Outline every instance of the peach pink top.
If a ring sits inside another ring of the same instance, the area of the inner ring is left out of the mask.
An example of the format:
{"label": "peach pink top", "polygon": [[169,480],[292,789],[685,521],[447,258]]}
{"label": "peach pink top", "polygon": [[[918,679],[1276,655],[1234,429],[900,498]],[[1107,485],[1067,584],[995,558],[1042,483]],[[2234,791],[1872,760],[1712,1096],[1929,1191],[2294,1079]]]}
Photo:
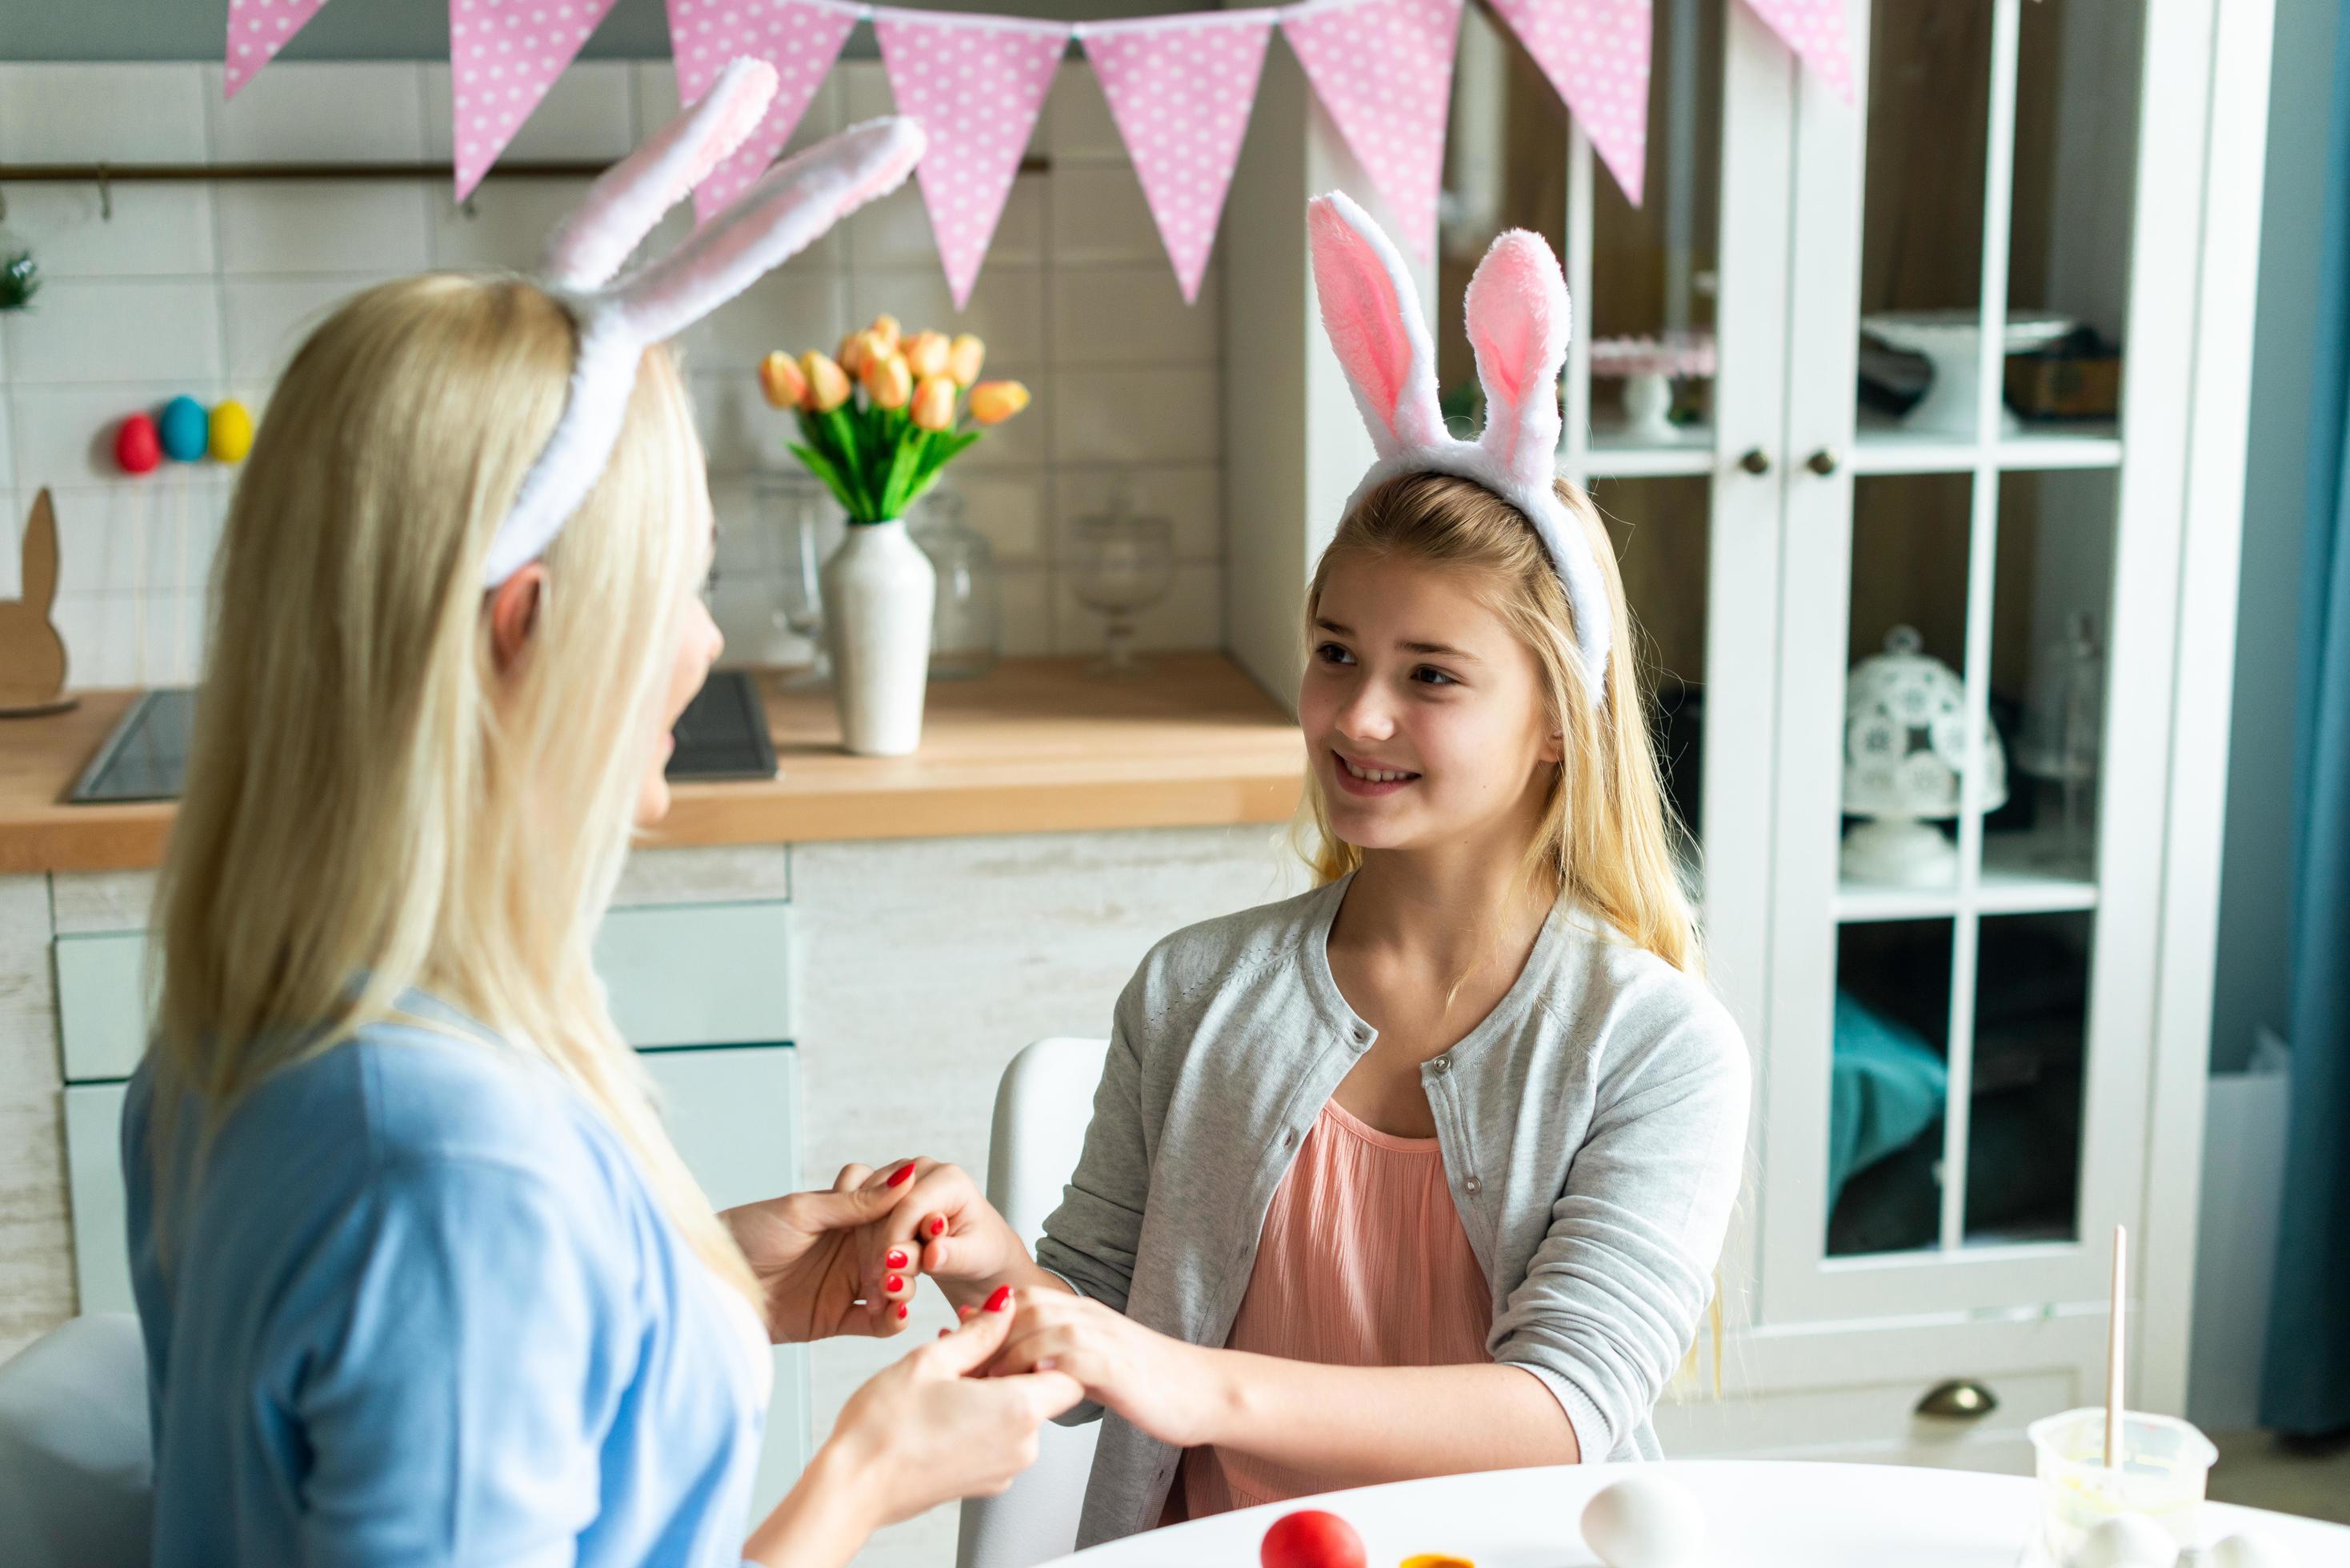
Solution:
{"label": "peach pink top", "polygon": [[[1252,1277],[1226,1343],[1231,1349],[1291,1359],[1349,1366],[1441,1366],[1484,1362],[1492,1320],[1491,1294],[1451,1199],[1438,1138],[1406,1138],[1374,1129],[1332,1101],[1326,1104],[1269,1206]],[[1344,1480],[1205,1447],[1189,1451],[1183,1462],[1180,1517],[1191,1518],[1330,1490]]]}

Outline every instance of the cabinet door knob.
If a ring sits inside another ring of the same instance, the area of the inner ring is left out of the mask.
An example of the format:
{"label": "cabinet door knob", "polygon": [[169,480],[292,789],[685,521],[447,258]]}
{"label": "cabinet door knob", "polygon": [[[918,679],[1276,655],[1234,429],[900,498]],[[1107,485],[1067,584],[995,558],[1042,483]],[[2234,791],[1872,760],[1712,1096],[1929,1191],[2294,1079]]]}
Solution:
{"label": "cabinet door knob", "polygon": [[1762,448],[1756,447],[1746,452],[1739,461],[1738,466],[1749,474],[1760,476],[1767,473],[1771,466],[1770,459]]}
{"label": "cabinet door knob", "polygon": [[1805,465],[1814,475],[1826,476],[1834,474],[1839,466],[1836,454],[1829,449],[1823,448],[1814,452],[1806,462]]}
{"label": "cabinet door knob", "polygon": [[1928,1391],[1916,1407],[1916,1414],[1922,1417],[1959,1420],[1976,1420],[1992,1413],[1998,1407],[1998,1400],[1988,1387],[1977,1381],[1961,1379],[1943,1382]]}

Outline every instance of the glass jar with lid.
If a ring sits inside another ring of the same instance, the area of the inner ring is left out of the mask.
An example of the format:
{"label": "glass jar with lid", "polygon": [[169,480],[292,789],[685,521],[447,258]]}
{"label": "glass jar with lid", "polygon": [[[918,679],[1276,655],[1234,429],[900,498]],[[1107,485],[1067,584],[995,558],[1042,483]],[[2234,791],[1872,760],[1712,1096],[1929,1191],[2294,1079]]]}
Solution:
{"label": "glass jar with lid", "polygon": [[929,670],[932,680],[978,679],[992,671],[1001,653],[1001,583],[989,540],[965,522],[962,496],[940,486],[918,504],[919,514],[910,532],[937,570],[937,585]]}

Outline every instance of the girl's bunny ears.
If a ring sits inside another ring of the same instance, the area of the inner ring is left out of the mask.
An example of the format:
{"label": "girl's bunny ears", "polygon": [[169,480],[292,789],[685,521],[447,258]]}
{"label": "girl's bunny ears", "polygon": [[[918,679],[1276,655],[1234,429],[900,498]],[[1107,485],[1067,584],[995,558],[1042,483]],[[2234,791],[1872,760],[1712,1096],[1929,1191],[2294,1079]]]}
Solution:
{"label": "girl's bunny ears", "polygon": [[910,119],[881,119],[856,126],[775,167],[674,250],[613,282],[614,274],[657,222],[755,127],[776,87],[775,70],[764,62],[738,58],[725,67],[707,95],[595,182],[579,208],[549,237],[539,280],[576,320],[578,344],[565,410],[491,544],[484,586],[494,588],[542,554],[592,489],[611,457],[645,348],[674,335],[746,289],[754,280],[813,242],[847,213],[901,184],[925,151],[924,134]]}
{"label": "girl's bunny ears", "polygon": [[1544,240],[1524,230],[1508,231],[1495,240],[1469,285],[1465,304],[1467,327],[1487,402],[1486,424],[1477,442],[1451,437],[1439,407],[1434,349],[1400,254],[1366,213],[1344,193],[1332,192],[1309,202],[1308,227],[1315,281],[1324,324],[1372,437],[1378,459],[1348,500],[1349,512],[1385,482],[1410,472],[1440,472],[1472,481],[1509,503],[1533,524],[1568,595],[1586,680],[1598,701],[1612,633],[1605,581],[1582,524],[1556,494],[1554,454],[1562,431],[1555,387],[1566,355],[1573,317],[1563,275]]}

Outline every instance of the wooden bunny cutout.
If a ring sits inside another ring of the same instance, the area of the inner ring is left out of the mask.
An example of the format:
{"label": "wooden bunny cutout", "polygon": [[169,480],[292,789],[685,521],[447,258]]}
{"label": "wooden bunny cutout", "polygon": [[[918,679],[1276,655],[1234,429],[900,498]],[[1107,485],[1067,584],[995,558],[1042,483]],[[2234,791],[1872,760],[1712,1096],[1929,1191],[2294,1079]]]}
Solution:
{"label": "wooden bunny cutout", "polygon": [[57,582],[57,547],[53,502],[46,487],[36,496],[23,536],[20,599],[0,602],[0,718],[34,716],[66,711],[78,701],[63,691],[68,665],[65,642],[49,619]]}

